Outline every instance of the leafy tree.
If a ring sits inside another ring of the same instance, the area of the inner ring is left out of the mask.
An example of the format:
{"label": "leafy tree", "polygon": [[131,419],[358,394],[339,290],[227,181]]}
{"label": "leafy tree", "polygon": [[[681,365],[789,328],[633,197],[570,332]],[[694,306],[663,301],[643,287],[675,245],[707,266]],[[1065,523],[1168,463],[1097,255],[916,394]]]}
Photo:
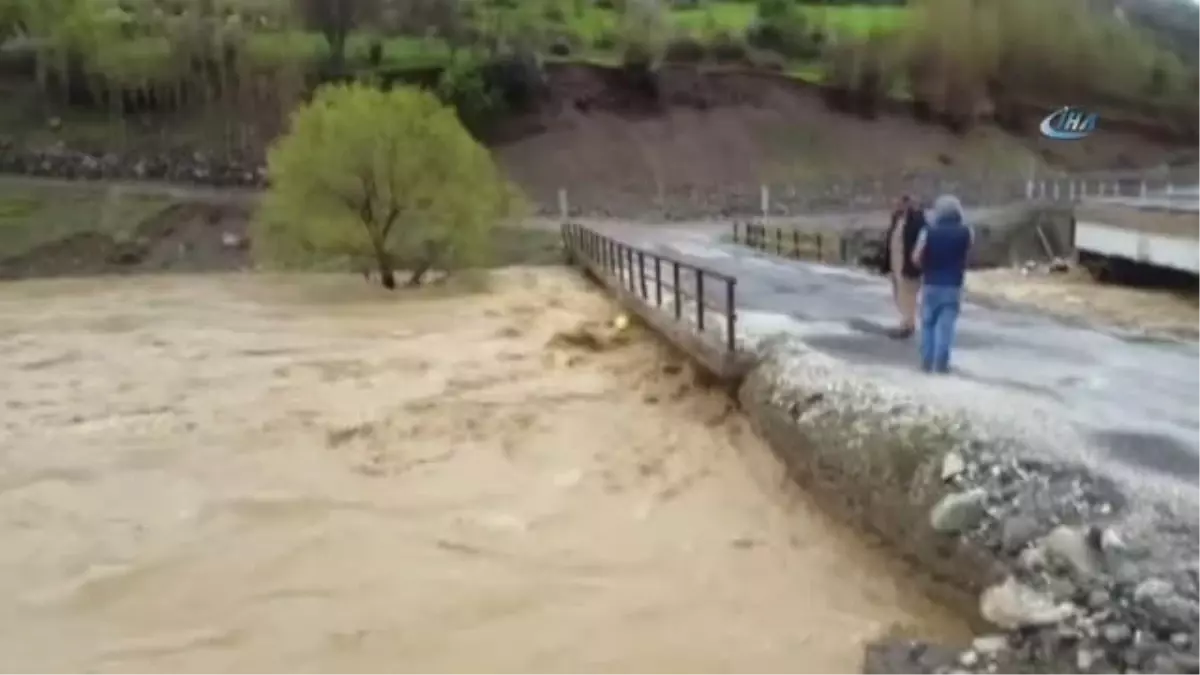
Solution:
{"label": "leafy tree", "polygon": [[353,29],[371,19],[377,18],[383,12],[379,0],[297,0],[300,12],[307,25],[323,34],[329,46],[330,65],[334,72],[340,72],[344,68],[347,39]]}
{"label": "leafy tree", "polygon": [[396,288],[395,270],[410,269],[409,285],[418,285],[428,270],[477,263],[493,226],[500,220],[516,214],[520,201],[483,147],[473,140],[452,110],[424,90],[404,87],[385,92],[358,84],[323,86],[311,102],[294,113],[291,131],[271,148],[268,163],[271,186],[259,213],[259,242],[267,255],[284,264],[341,256],[372,263],[386,288]]}

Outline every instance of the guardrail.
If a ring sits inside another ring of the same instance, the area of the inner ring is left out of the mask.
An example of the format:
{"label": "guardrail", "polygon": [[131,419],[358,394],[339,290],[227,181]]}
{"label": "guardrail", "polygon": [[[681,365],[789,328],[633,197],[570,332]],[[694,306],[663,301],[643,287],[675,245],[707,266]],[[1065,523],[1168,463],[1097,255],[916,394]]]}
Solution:
{"label": "guardrail", "polygon": [[[721,377],[736,375],[738,356],[736,337],[736,278],[655,252],[635,247],[575,223],[566,222],[561,228],[564,247],[570,259],[587,267],[602,281],[639,306],[631,307],[650,323],[662,329],[666,336],[706,364]],[[695,313],[685,314],[685,306]]]}
{"label": "guardrail", "polygon": [[785,257],[812,260],[823,263],[829,262],[840,264],[850,259],[850,246],[847,239],[834,233],[810,232],[776,226],[770,226],[757,222],[739,222],[735,221],[732,226],[732,241],[737,243]]}

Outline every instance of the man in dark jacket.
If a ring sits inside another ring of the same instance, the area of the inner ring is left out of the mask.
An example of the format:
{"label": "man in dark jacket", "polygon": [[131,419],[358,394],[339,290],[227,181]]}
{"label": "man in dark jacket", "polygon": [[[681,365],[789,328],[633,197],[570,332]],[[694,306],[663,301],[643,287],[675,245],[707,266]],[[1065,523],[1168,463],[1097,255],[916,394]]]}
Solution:
{"label": "man in dark jacket", "polygon": [[906,194],[892,213],[890,226],[885,239],[882,271],[890,277],[893,285],[893,297],[900,316],[900,325],[889,334],[896,339],[907,339],[914,333],[920,284],[921,272],[913,263],[912,256],[918,238],[925,225],[924,211]]}

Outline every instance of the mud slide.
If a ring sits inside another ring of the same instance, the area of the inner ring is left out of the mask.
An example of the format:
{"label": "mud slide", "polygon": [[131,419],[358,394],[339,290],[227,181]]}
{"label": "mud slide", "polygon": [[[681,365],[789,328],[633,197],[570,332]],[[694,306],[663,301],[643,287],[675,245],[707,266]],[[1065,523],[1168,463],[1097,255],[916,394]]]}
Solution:
{"label": "mud slide", "polygon": [[796,493],[769,452],[723,396],[698,386],[686,366],[634,328],[613,343],[586,346],[560,335],[612,318],[613,306],[567,271],[505,272],[492,293],[444,297],[386,294],[351,278],[227,276],[16,282],[0,286],[0,418],[0,660],[7,669],[38,671],[856,671],[864,642],[891,632],[957,641],[966,627],[918,593],[907,571]]}

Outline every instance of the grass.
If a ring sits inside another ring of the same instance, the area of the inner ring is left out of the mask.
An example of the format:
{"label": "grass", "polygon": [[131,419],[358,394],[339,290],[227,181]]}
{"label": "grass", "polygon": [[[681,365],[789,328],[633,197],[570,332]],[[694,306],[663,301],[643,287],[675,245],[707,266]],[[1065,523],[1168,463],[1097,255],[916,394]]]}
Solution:
{"label": "grass", "polygon": [[136,231],[137,227],[172,204],[171,200],[161,197],[122,195],[112,189],[96,185],[49,186],[18,179],[0,179],[0,258],[19,256],[40,246],[85,233],[105,234],[117,240],[129,239]]}
{"label": "grass", "polygon": [[[151,81],[169,76],[178,66],[172,58],[172,45],[165,37],[146,37],[108,46],[99,57],[98,69],[131,83]],[[756,19],[756,5],[749,2],[714,1],[697,8],[670,10],[667,18],[672,32],[708,38],[720,32],[742,37]],[[328,46],[321,33],[301,31],[250,34],[245,49],[249,62],[267,66],[290,63],[314,64],[328,56]],[[838,6],[806,6],[801,7],[814,24],[835,35],[862,36],[876,29],[893,30],[906,20],[909,11],[904,7]],[[382,39],[381,68],[403,70],[436,67],[445,63],[450,54],[449,46],[441,39],[393,35]],[[578,12],[567,15],[560,26],[573,36],[586,52],[595,52],[602,61],[606,50],[596,50],[594,46],[604,41],[620,42],[619,17],[617,12],[588,4]],[[372,39],[365,33],[350,36],[347,48],[347,60],[352,63],[366,63]],[[515,23],[518,10],[489,10],[489,14],[478,18],[481,26]]]}
{"label": "grass", "polygon": [[[908,8],[892,6],[879,7],[865,6],[830,6],[802,5],[799,10],[816,26],[821,26],[834,34],[856,36],[863,36],[876,29],[890,30],[900,27],[908,16]],[[715,30],[727,31],[736,34],[744,33],[756,19],[756,7],[753,3],[733,2],[713,2],[707,6],[691,9],[672,10],[670,14],[672,25],[677,28],[703,34]]]}

